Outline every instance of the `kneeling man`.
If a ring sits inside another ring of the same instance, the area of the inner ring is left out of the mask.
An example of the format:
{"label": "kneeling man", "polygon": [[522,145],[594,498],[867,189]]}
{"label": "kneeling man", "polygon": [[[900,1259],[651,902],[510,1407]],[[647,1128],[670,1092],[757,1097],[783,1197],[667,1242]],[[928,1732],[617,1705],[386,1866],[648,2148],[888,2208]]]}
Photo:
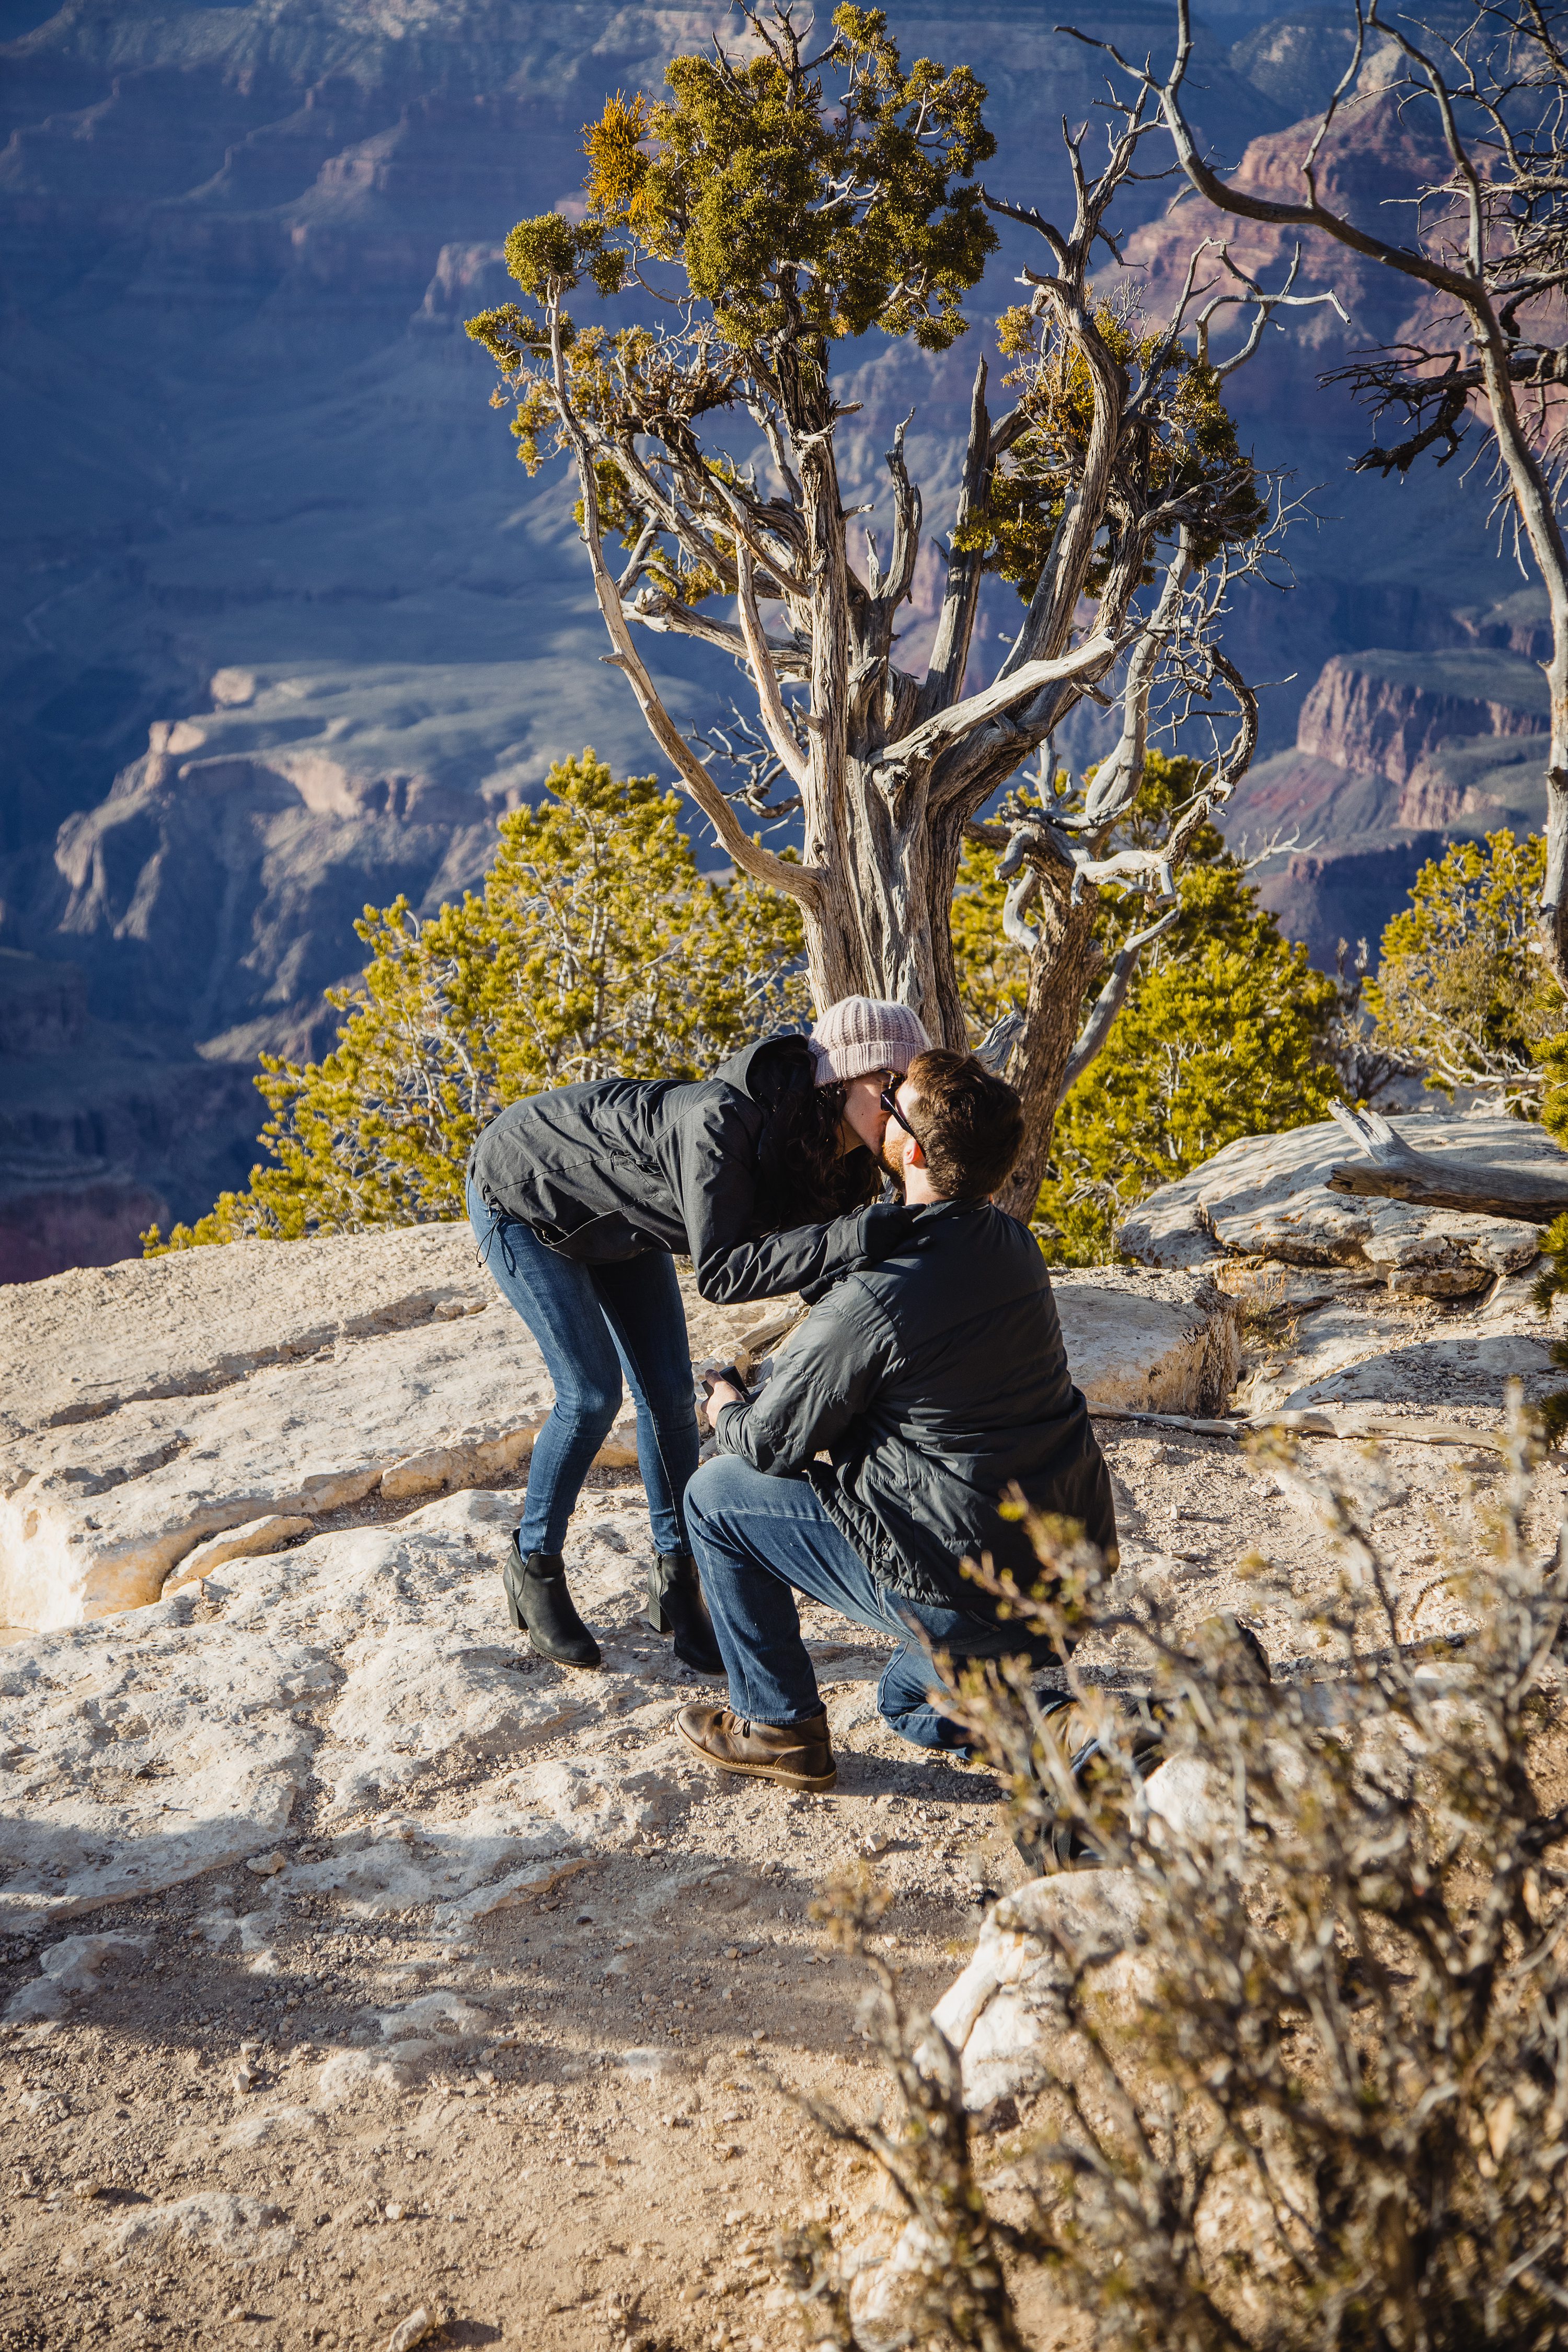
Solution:
{"label": "kneeling man", "polygon": [[985,1555],[1031,1582],[1037,1567],[1026,1534],[998,1507],[1014,1485],[1038,1508],[1076,1520],[1106,1553],[1117,1543],[1109,1475],[1067,1362],[1047,1268],[1029,1230],[991,1203],[1022,1148],[1023,1118],[1018,1096],[974,1058],[932,1049],[885,1094],[884,1160],[920,1214],[897,1255],[839,1280],[814,1307],[754,1402],[717,1382],[708,1410],[721,1449],[687,1487],[686,1522],[729,1681],[731,1706],[687,1705],[678,1721],[686,1742],[714,1767],[823,1792],[837,1780],[826,1719],[800,1630],[795,1593],[801,1591],[901,1646],[878,1687],[881,1716],[900,1736],[930,1748],[959,1746],[963,1737],[932,1703],[928,1643],[960,1663],[1031,1651],[1018,1625],[1003,1622],[961,1564]]}

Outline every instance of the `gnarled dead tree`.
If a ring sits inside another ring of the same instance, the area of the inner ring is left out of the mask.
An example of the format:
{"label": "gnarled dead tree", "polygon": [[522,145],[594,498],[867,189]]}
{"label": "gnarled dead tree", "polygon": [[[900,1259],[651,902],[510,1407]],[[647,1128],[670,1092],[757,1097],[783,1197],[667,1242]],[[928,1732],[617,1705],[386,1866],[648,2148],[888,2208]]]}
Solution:
{"label": "gnarled dead tree", "polygon": [[[948,920],[965,829],[1087,696],[1120,698],[1121,738],[1083,806],[1064,816],[1019,798],[987,835],[1007,845],[1010,935],[1029,948],[1031,984],[1006,1063],[1030,1109],[1030,1142],[1008,1205],[1032,1210],[1059,1096],[1104,1041],[1152,921],[1106,971],[1094,940],[1097,893],[1112,886],[1168,904],[1185,841],[1244,772],[1257,734],[1252,694],[1217,645],[1228,585],[1272,547],[1282,520],[1235,440],[1221,393],[1279,303],[1315,299],[1253,285],[1213,245],[1196,257],[1176,318],[1153,327],[1095,292],[1089,271],[1113,240],[1108,215],[1158,117],[1147,97],[1112,115],[1104,167],[1090,174],[1083,133],[1066,135],[1077,200],[1069,228],[990,196],[964,176],[991,152],[970,78],[922,61],[907,76],[872,15],[840,7],[828,47],[808,58],[787,8],[751,16],[752,55],[675,60],[670,103],[614,102],[589,133],[588,220],[549,215],[512,231],[507,258],[532,306],[506,305],[469,325],[500,366],[526,462],[561,454],[575,470],[582,531],[612,652],[661,749],[735,864],[801,901],[818,1001],[859,990],[916,1005],[939,1040],[967,1042]],[[940,348],[962,330],[953,289],[974,284],[994,240],[984,207],[1037,230],[1045,266],[1025,272],[1028,299],[1004,322],[1009,404],[994,415],[988,362],[979,362],[935,633],[922,676],[900,666],[898,624],[914,583],[924,515],[897,425],[885,455],[891,537],[853,555],[848,525],[868,509],[847,492],[834,438],[847,414],[830,381],[833,340],[874,323]],[[638,646],[643,631],[679,634],[710,647],[745,674],[752,701],[732,797],[765,815],[773,778],[802,806],[803,856],[788,861],[746,831],[722,780],[731,743],[681,733]],[[1171,716],[1171,702],[1222,714],[1207,782],[1159,854],[1105,855],[1110,832],[1137,795],[1152,714]],[[973,687],[970,656],[984,573],[1014,579],[1026,607],[998,677]],[[635,279],[668,308],[663,328],[581,329],[567,307],[584,273],[612,291]],[[1215,358],[1210,337],[1239,308],[1251,321],[1229,359]],[[705,418],[751,425],[738,451],[703,437]],[[617,533],[628,555],[617,572],[605,541]]]}
{"label": "gnarled dead tree", "polygon": [[[1391,413],[1405,419],[1405,437],[1365,452],[1359,469],[1404,472],[1428,449],[1447,462],[1469,425],[1490,436],[1518,552],[1528,551],[1549,597],[1553,650],[1545,669],[1551,694],[1546,874],[1542,893],[1542,946],[1561,986],[1568,993],[1568,547],[1561,508],[1563,457],[1568,455],[1568,50],[1562,11],[1537,0],[1480,0],[1456,30],[1384,0],[1352,0],[1357,34],[1352,60],[1302,159],[1300,198],[1285,202],[1225,180],[1205,155],[1185,110],[1184,87],[1193,53],[1190,0],[1178,0],[1179,40],[1173,66],[1162,87],[1145,67],[1134,76],[1143,95],[1155,92],[1190,185],[1215,207],[1240,219],[1318,233],[1411,280],[1431,320],[1417,341],[1361,354],[1334,376],[1350,383],[1380,418]],[[1396,50],[1401,69],[1384,101],[1414,110],[1433,126],[1447,159],[1447,173],[1409,192],[1413,234],[1405,240],[1338,214],[1319,194],[1319,163],[1338,116],[1356,94],[1369,39]]]}

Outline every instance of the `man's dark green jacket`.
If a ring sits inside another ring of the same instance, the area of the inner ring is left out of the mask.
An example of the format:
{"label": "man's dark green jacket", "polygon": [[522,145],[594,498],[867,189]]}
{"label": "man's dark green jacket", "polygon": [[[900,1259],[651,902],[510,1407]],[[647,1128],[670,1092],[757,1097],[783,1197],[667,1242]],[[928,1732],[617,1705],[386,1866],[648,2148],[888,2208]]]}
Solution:
{"label": "man's dark green jacket", "polygon": [[1081,1396],[1071,1381],[1046,1264],[1028,1229],[989,1203],[942,1202],[912,1212],[911,1236],[880,1264],[839,1278],[780,1354],[773,1374],[753,1402],[726,1406],[718,1417],[718,1445],[765,1473],[807,1476],[837,1525],[883,1587],[914,1601],[989,1615],[992,1606],[961,1570],[961,1561],[986,1555],[1032,1580],[1036,1559],[1024,1529],[997,1507],[1015,1483],[1036,1507],[1081,1522],[1091,1541],[1110,1552],[1117,1540],[1110,1479]]}

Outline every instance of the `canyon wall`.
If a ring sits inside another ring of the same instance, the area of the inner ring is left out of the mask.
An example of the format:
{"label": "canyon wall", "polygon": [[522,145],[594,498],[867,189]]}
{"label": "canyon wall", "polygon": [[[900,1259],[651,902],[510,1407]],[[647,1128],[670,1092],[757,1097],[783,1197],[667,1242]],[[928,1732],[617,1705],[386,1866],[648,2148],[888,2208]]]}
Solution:
{"label": "canyon wall", "polygon": [[[316,1053],[331,1041],[321,990],[358,968],[353,917],[402,891],[423,911],[477,877],[498,814],[537,792],[552,761],[587,744],[633,772],[658,765],[624,684],[608,670],[563,480],[525,482],[462,320],[506,289],[499,242],[513,220],[577,198],[582,127],[613,89],[658,88],[667,58],[708,39],[714,11],[587,0],[469,0],[434,11],[419,0],[72,0],[57,13],[0,0],[0,295],[7,320],[0,422],[14,451],[0,541],[0,946],[78,971],[103,1065],[88,1093],[132,1107],[89,1135],[70,1055],[16,1059],[5,1150],[35,1172],[25,1265],[40,1272],[128,1242],[150,1199],[188,1217],[249,1167],[259,1108],[248,1080],[258,1048]],[[1485,594],[1484,499],[1432,478],[1343,488],[1344,460],[1366,432],[1342,394],[1317,392],[1313,370],[1390,324],[1388,288],[1334,264],[1349,328],[1325,309],[1297,312],[1236,389],[1238,417],[1260,460],[1332,486],[1318,529],[1300,533],[1295,592],[1239,598],[1232,645],[1249,674],[1266,679],[1264,751],[1291,757],[1299,710],[1325,665],[1373,645],[1412,652],[1466,641],[1441,583]],[[906,53],[964,58],[990,86],[996,194],[1052,207],[1068,194],[1058,126],[1093,116],[1102,61],[1026,0],[981,0],[957,30],[931,0],[894,12]],[[853,498],[880,498],[890,424],[913,411],[906,447],[936,538],[951,515],[974,366],[1038,239],[1009,226],[963,342],[936,356],[872,336],[843,355],[842,461]],[[1339,51],[1318,20],[1242,7],[1205,28],[1201,120],[1215,147],[1271,185],[1300,158],[1297,118],[1331,86]],[[1156,184],[1130,192],[1128,259],[1156,310],[1207,225]],[[1410,131],[1375,108],[1352,119],[1330,160],[1331,185],[1374,209],[1411,163]],[[654,639],[649,654],[682,724],[722,717],[733,680],[688,646]],[[1171,11],[1151,0],[1112,0],[1093,29],[1139,54],[1171,38]],[[1018,623],[1014,592],[989,583],[975,643],[975,680],[991,674]],[[902,653],[918,662],[941,596],[941,556],[923,552]],[[1102,723],[1088,707],[1065,751],[1091,757]]]}
{"label": "canyon wall", "polygon": [[1340,940],[1366,940],[1374,960],[1383,927],[1404,901],[1421,866],[1454,839],[1508,829],[1518,835],[1541,830],[1545,819],[1548,693],[1535,651],[1544,629],[1532,600],[1510,599],[1511,609],[1468,614],[1470,643],[1424,654],[1375,649],[1327,661],[1301,704],[1295,747],[1254,767],[1222,820],[1231,842],[1252,856],[1271,840],[1285,846],[1258,874],[1264,900],[1320,965],[1332,970]]}

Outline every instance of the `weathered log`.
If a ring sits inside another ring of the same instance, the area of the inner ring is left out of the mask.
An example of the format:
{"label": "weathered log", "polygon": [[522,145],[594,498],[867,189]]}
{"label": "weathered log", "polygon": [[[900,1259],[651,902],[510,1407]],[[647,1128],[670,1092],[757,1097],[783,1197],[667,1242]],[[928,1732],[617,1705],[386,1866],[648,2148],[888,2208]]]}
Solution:
{"label": "weathered log", "polygon": [[1549,1166],[1474,1166],[1456,1157],[1425,1154],[1411,1148],[1381,1114],[1331,1104],[1331,1114],[1367,1156],[1368,1160],[1337,1164],[1327,1176],[1327,1189],[1339,1193],[1389,1198],[1421,1205],[1549,1225],[1568,1211],[1568,1156],[1563,1157],[1561,1176]]}
{"label": "weathered log", "polygon": [[1297,1438],[1320,1438],[1360,1442],[1373,1440],[1467,1447],[1481,1453],[1501,1450],[1499,1432],[1429,1418],[1420,1420],[1336,1418],[1322,1412],[1295,1410],[1206,1418],[1090,1403],[1089,1410],[1091,1422],[1116,1421],[1183,1431],[1191,1434],[1236,1440],[1249,1434],[1279,1431]]}

